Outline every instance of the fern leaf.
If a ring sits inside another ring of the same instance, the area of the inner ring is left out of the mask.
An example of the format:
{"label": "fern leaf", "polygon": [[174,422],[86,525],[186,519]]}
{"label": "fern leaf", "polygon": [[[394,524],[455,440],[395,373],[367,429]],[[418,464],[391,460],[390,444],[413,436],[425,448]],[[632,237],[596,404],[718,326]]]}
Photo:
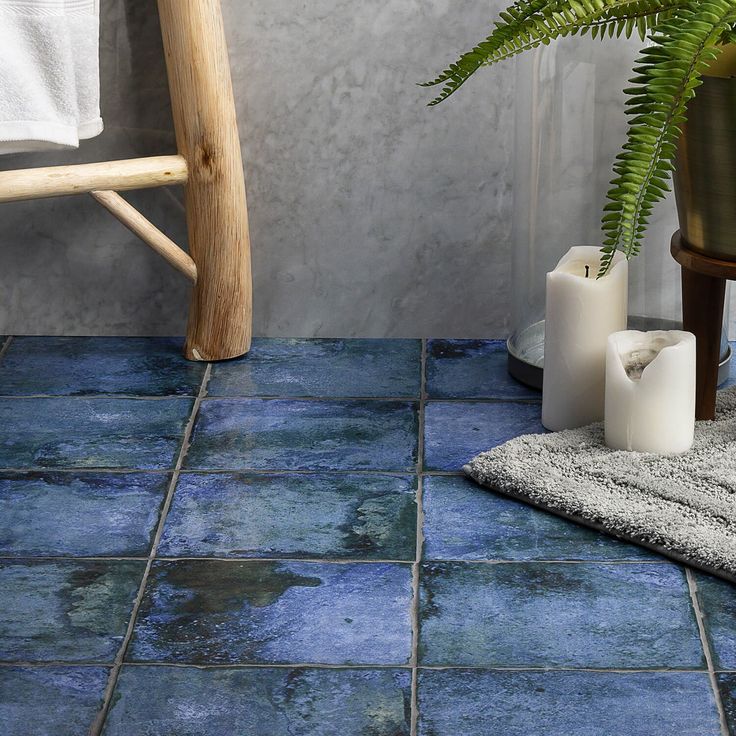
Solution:
{"label": "fern leaf", "polygon": [[609,270],[615,250],[622,250],[628,258],[638,254],[642,238],[655,203],[663,198],[666,191],[680,129],[685,120],[687,102],[694,96],[703,71],[719,53],[718,42],[736,21],[736,7],[733,0],[692,0],[689,4],[659,24],[651,36],[654,45],[643,49],[634,69],[635,76],[631,81],[632,86],[626,90],[629,121],[627,140],[613,167],[616,177],[612,180],[602,225],[604,236],[600,276]]}
{"label": "fern leaf", "polygon": [[439,95],[429,102],[430,106],[437,105],[456,91],[481,67],[493,64],[556,39],[588,30],[603,38],[614,33],[630,35],[635,28],[644,33],[682,6],[685,0],[519,0],[501,14],[492,33],[470,51],[464,54],[434,79],[419,86],[444,85]]}

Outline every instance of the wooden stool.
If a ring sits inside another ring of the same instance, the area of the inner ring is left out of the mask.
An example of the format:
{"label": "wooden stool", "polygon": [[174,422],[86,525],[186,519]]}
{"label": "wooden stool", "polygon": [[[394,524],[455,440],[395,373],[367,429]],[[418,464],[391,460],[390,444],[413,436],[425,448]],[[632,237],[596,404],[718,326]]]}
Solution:
{"label": "wooden stool", "polygon": [[696,419],[712,420],[715,416],[715,408],[726,280],[736,280],[736,261],[727,261],[707,256],[688,248],[679,230],[673,235],[671,242],[671,254],[681,267],[682,293],[683,329],[696,335]]}
{"label": "wooden stool", "polygon": [[[220,0],[158,0],[178,154],[135,159],[0,172],[0,203],[14,201],[88,193],[193,283],[184,354],[191,360],[224,360],[245,354],[250,348],[252,309],[250,247],[243,168]],[[187,254],[117,193],[121,191],[184,184],[189,247]]]}

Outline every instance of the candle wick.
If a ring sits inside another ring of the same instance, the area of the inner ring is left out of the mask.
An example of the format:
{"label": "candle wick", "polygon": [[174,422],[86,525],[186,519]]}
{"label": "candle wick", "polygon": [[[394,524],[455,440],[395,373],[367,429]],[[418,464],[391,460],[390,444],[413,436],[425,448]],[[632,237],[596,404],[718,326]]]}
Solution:
{"label": "candle wick", "polygon": [[587,265],[585,265],[585,277],[588,278],[589,276],[589,266]]}

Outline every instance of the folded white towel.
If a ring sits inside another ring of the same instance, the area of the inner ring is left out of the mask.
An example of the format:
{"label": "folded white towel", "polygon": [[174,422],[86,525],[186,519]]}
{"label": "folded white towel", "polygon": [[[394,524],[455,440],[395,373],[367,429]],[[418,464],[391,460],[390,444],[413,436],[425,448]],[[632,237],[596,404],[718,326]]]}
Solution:
{"label": "folded white towel", "polygon": [[0,0],[0,154],[57,148],[77,148],[80,140],[98,135],[103,128],[99,107],[99,0]]}

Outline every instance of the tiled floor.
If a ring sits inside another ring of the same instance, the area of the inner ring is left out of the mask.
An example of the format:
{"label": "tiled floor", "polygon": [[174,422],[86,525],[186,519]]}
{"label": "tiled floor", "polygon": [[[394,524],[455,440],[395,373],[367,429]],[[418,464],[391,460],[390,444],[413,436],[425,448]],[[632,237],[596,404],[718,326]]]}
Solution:
{"label": "tiled floor", "polygon": [[473,486],[458,470],[474,453],[523,432],[541,431],[539,395],[507,377],[503,343],[478,341],[258,340],[248,358],[210,366],[183,362],[174,339],[13,338],[0,351],[0,717],[3,736],[112,736],[333,736],[716,736],[736,732],[736,592],[733,587]]}

